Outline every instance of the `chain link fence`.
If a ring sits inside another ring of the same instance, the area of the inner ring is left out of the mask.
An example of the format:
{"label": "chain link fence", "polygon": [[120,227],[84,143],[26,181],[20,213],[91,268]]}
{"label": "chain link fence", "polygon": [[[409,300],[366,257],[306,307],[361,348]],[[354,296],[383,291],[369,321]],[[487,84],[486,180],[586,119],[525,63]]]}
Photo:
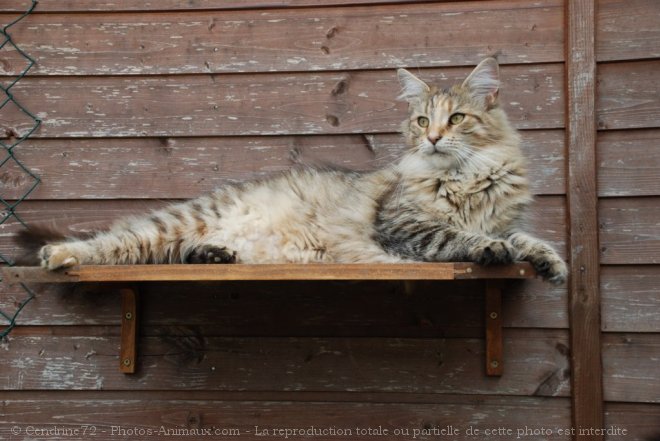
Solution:
{"label": "chain link fence", "polygon": [[[0,44],[0,51],[13,51],[26,61],[25,67],[15,76],[10,76],[8,80],[0,84],[1,93],[0,116],[4,109],[14,106],[31,121],[31,125],[19,133],[15,128],[3,127],[5,133],[0,135],[0,144],[4,156],[0,162],[0,175],[2,175],[2,169],[19,169],[29,183],[27,190],[16,199],[10,199],[0,195],[1,212],[0,226],[13,218],[25,226],[25,222],[16,211],[17,207],[34,191],[41,181],[39,177],[28,169],[15,155],[16,148],[33,134],[40,126],[41,120],[24,107],[20,103],[12,94],[12,89],[28,72],[35,65],[35,60],[23,51],[11,37],[10,28],[24,19],[33,12],[37,4],[37,0],[32,0],[30,7],[20,16],[8,24],[3,26],[0,32],[2,40]],[[17,303],[15,311],[10,313],[0,310],[0,316],[7,322],[0,324],[3,328],[0,332],[0,339],[5,338],[15,326],[17,317],[23,309],[34,297],[34,293],[25,285],[21,284],[26,293],[24,299]],[[11,258],[0,253],[0,264],[12,266],[14,262]]]}

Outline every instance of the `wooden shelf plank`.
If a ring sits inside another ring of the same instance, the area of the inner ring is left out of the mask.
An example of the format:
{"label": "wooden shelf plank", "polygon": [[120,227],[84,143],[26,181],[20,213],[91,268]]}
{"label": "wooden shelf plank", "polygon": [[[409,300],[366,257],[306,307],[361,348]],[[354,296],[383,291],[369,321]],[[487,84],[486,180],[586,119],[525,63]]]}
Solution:
{"label": "wooden shelf plank", "polygon": [[185,265],[181,264],[163,265],[93,265],[76,267],[63,271],[51,272],[39,267],[3,267],[4,280],[11,282],[65,283],[70,282],[118,282],[193,281],[249,281],[338,280],[444,280],[467,279],[522,279],[533,278],[537,275],[529,263],[523,262],[507,265],[483,267],[473,263],[457,262],[445,263],[362,264],[292,264],[230,265]]}
{"label": "wooden shelf plank", "polygon": [[[4,280],[11,282],[67,283],[76,282],[121,282],[216,281],[281,281],[304,280],[449,280],[472,279],[511,279],[532,278],[536,275],[531,265],[526,262],[486,267],[467,262],[447,262],[443,263],[361,264],[298,264],[224,265],[97,265],[81,266],[54,272],[38,267],[2,267]],[[136,371],[137,350],[136,333],[137,310],[136,291],[130,288],[120,289],[122,300],[122,312],[120,358],[120,371],[130,375]],[[487,314],[496,314],[495,320],[487,320],[487,376],[501,376],[502,372],[501,290],[489,283],[486,293]]]}

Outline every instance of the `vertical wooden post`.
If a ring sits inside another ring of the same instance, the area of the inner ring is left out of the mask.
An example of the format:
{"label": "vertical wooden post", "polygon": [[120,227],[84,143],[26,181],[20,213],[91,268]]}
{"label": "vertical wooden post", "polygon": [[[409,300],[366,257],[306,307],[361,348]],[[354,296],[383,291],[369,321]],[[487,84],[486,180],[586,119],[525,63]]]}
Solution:
{"label": "vertical wooden post", "polygon": [[502,310],[502,295],[501,282],[493,280],[486,281],[485,304],[486,352],[486,374],[489,376],[501,376],[503,373],[503,347],[502,320],[501,316]]}
{"label": "vertical wooden post", "polygon": [[[567,183],[570,267],[569,299],[572,387],[572,411],[573,425],[576,429],[603,428],[603,407],[600,320],[599,266],[597,200],[596,133],[595,96],[596,90],[595,26],[595,0],[567,0],[566,8],[566,102],[568,177]],[[603,440],[602,436],[576,435],[575,439]]]}
{"label": "vertical wooden post", "polygon": [[137,343],[137,322],[138,318],[137,301],[137,294],[135,289],[131,288],[123,288],[120,290],[121,298],[121,326],[120,349],[120,371],[127,374],[135,373],[136,367]]}

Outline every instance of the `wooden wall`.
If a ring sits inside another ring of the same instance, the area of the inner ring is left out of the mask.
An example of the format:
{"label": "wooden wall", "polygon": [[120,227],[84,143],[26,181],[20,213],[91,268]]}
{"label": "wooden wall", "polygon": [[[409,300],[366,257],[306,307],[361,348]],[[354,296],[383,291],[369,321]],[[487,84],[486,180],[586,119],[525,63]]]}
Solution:
{"label": "wooden wall", "polygon": [[658,177],[660,169],[660,27],[660,6],[657,2],[637,0],[632,2],[601,0],[597,5],[599,9],[596,31],[597,87],[596,101],[597,115],[598,210],[599,216],[602,315],[601,326],[602,332],[603,392],[605,403],[605,423],[616,424],[627,421],[642,428],[649,439],[660,434],[660,371],[657,362],[660,357],[660,188]]}
{"label": "wooden wall", "polygon": [[[357,169],[369,169],[393,161],[403,150],[396,130],[405,113],[405,104],[394,100],[399,91],[394,68],[408,67],[425,79],[448,85],[462,78],[485,56],[497,54],[502,65],[502,103],[523,138],[536,196],[530,229],[567,255],[566,149],[565,6],[563,1],[520,2],[512,0],[445,2],[333,0],[319,4],[308,0],[210,2],[41,0],[35,13],[11,31],[16,42],[40,62],[13,90],[16,98],[44,121],[38,133],[16,153],[44,181],[18,211],[29,222],[48,221],[75,231],[89,231],[123,215],[203,193],[225,182],[267,175],[290,167],[294,161],[328,161]],[[467,427],[554,428],[572,426],[568,289],[536,281],[515,284],[505,297],[505,375],[500,379],[484,377],[483,304],[478,285],[417,284],[410,296],[399,283],[229,283],[223,286],[176,284],[144,287],[140,367],[135,376],[118,373],[118,297],[106,286],[38,287],[38,297],[24,310],[0,357],[0,382],[4,402],[0,432],[12,426],[96,424],[99,439],[111,438],[111,428],[210,427],[240,429],[245,440],[259,427],[375,427],[419,429],[452,425],[463,431],[456,439],[475,439],[464,434]],[[629,429],[625,441],[641,440],[660,430],[658,243],[660,154],[658,150],[659,8],[655,0],[600,0],[597,5],[598,100],[596,105],[602,314],[602,352],[605,423]],[[4,167],[0,181],[3,198],[16,198],[29,184],[18,171]],[[20,134],[27,122],[16,109],[5,109],[0,118],[3,127]],[[9,236],[21,227],[15,222],[0,226],[0,253],[17,254]],[[0,73],[5,79],[22,68],[14,53],[0,53]],[[24,295],[18,287],[4,287],[0,309],[11,310]],[[1,23],[8,23],[27,2],[11,0],[0,6]]]}

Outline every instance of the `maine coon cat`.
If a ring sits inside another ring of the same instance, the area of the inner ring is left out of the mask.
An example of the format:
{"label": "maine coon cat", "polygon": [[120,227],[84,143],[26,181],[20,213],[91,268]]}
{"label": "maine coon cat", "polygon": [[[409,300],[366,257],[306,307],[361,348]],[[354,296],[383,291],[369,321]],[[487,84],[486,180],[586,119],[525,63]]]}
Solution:
{"label": "maine coon cat", "polygon": [[517,260],[528,260],[544,278],[556,283],[565,282],[567,266],[548,244],[520,230],[524,212],[531,199],[518,137],[498,103],[499,75],[497,62],[491,58],[481,62],[462,84],[443,90],[429,85],[402,68],[397,72],[404,91],[400,96],[409,103],[408,117],[401,127],[409,149],[397,163],[373,172],[359,172],[303,167],[263,180],[225,186],[208,195],[161,209],[139,218],[125,219],[85,240],[69,238],[48,243],[37,252],[41,265],[51,270],[81,264],[343,262],[472,261],[482,264],[508,263]]}

